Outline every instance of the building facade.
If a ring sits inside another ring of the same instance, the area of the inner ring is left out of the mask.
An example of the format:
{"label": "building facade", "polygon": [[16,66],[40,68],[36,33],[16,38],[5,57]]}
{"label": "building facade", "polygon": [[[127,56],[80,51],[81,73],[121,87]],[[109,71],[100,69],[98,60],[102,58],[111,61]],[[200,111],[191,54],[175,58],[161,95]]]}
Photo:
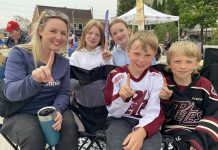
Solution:
{"label": "building facade", "polygon": [[45,9],[50,9],[61,12],[65,13],[69,18],[70,28],[71,32],[75,34],[76,36],[80,36],[83,30],[83,29],[88,21],[93,18],[91,9],[87,10],[77,9],[68,8],[64,7],[56,7],[48,6],[36,5],[35,9],[33,14],[32,23],[31,25],[35,23],[42,11],[47,10]]}

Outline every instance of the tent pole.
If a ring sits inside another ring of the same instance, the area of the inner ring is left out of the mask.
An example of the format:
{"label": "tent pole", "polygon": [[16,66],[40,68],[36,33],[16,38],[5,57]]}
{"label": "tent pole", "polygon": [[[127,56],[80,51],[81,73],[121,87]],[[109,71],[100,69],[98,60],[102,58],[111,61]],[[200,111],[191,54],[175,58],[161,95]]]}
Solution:
{"label": "tent pole", "polygon": [[180,31],[179,20],[178,23],[178,42],[180,39]]}

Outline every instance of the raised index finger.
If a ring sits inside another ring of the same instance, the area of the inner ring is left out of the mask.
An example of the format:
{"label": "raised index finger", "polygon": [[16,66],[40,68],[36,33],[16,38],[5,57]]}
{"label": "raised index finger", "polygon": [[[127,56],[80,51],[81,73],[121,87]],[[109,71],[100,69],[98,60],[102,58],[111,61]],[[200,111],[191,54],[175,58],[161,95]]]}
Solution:
{"label": "raised index finger", "polygon": [[127,75],[126,86],[130,87],[130,74],[128,73]]}
{"label": "raised index finger", "polygon": [[50,54],[49,59],[46,66],[51,70],[52,70],[52,68],[54,60],[54,51],[51,51]]}

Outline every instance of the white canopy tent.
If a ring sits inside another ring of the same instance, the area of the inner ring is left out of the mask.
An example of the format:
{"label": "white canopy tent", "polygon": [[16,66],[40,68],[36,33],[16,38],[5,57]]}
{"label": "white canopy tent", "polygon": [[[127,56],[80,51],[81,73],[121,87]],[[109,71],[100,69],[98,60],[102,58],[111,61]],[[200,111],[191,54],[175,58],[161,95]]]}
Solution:
{"label": "white canopy tent", "polygon": [[[165,14],[155,10],[148,6],[144,4],[144,13],[145,21],[145,25],[156,24],[165,23],[170,22],[179,21],[179,16],[176,16]],[[119,18],[124,20],[130,25],[137,25],[136,18],[136,7],[126,13],[118,17]]]}

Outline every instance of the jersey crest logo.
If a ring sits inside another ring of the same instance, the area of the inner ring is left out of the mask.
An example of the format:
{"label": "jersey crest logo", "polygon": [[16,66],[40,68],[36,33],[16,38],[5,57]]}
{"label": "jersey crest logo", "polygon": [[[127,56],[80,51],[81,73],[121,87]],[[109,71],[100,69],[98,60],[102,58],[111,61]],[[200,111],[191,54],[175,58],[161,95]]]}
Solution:
{"label": "jersey crest logo", "polygon": [[148,101],[149,97],[149,96],[147,96],[148,98],[145,99],[145,98],[147,91],[135,91],[135,94],[133,98],[132,99],[132,103],[131,105],[126,112],[126,114],[130,114],[129,115],[141,118],[142,116],[140,115],[140,111],[145,108],[146,105]]}
{"label": "jersey crest logo", "polygon": [[174,121],[175,120],[179,122],[179,124],[188,125],[192,125],[190,126],[196,125],[194,126],[198,125],[198,124],[202,117],[202,111],[197,108],[194,103],[195,102],[185,101],[175,101],[176,106],[175,110],[176,108],[176,113],[174,117]]}

